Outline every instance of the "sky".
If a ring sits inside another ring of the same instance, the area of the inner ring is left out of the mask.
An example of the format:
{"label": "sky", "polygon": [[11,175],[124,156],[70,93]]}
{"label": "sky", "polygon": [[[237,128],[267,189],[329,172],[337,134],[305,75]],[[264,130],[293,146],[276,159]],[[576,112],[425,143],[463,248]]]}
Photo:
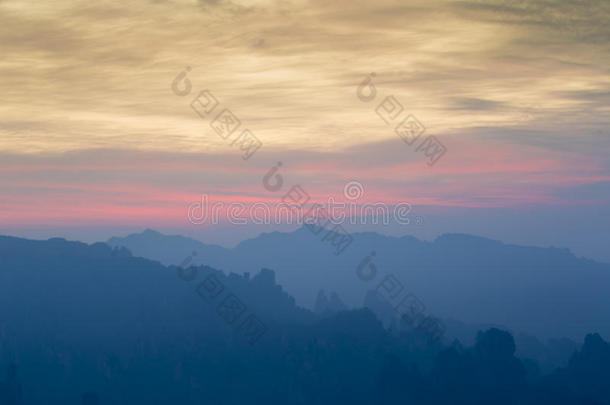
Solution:
{"label": "sky", "polygon": [[[206,241],[230,245],[264,230],[288,229],[283,225],[192,224],[187,208],[205,195],[213,202],[277,203],[294,185],[300,185],[315,202],[346,201],[345,186],[351,183],[361,187],[357,203],[409,204],[418,222],[373,227],[382,234],[411,234],[430,239],[443,232],[475,233],[513,243],[568,247],[577,254],[609,262],[610,208],[610,3],[605,0],[576,1],[425,1],[213,0],[52,1],[0,0],[0,233],[37,237],[63,236],[90,241],[148,228],[187,234]],[[217,133],[212,126],[217,115],[227,109],[241,122],[234,134]],[[394,131],[404,117],[414,117],[422,134],[410,145]],[[247,128],[261,145],[247,160],[235,139]],[[219,103],[209,114],[196,113],[190,104],[205,90]],[[279,161],[284,184],[280,191],[269,191],[262,179]],[[431,166],[420,144],[426,140],[440,142],[446,152]],[[387,114],[389,99],[402,105]],[[375,88],[360,85],[366,80]]]}

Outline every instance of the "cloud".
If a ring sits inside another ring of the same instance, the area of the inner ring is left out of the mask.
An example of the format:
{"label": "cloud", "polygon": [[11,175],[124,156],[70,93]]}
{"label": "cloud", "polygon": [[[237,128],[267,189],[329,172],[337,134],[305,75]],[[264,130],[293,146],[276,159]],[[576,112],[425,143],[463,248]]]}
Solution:
{"label": "cloud", "polygon": [[452,102],[454,105],[453,109],[458,110],[464,110],[487,111],[494,111],[499,110],[505,107],[507,103],[490,100],[488,100],[477,98],[460,97],[452,99]]}
{"label": "cloud", "polygon": [[458,1],[453,3],[454,7],[467,17],[476,20],[483,20],[496,23],[519,25],[548,29],[550,34],[563,33],[580,42],[589,42],[597,44],[607,43],[610,38],[610,30],[607,23],[610,16],[610,7],[606,0],[520,0],[516,1],[506,0],[492,0],[490,1]]}
{"label": "cloud", "polygon": [[599,204],[608,204],[610,201],[610,181],[601,181],[569,187],[569,186],[557,191],[557,194],[560,198],[574,202],[580,202],[584,201],[589,202],[593,201]]}
{"label": "cloud", "polygon": [[[414,1],[404,5],[393,1],[201,1],[195,0],[107,2],[60,0],[51,3],[9,0],[0,3],[0,44],[5,56],[0,63],[2,102],[0,109],[1,184],[15,191],[14,204],[28,204],[37,189],[67,210],[71,201],[62,199],[62,193],[113,202],[120,205],[121,197],[111,193],[114,186],[130,205],[139,198],[195,195],[203,189],[251,198],[265,198],[259,178],[280,159],[292,184],[311,185],[311,193],[321,198],[334,192],[353,177],[367,182],[374,198],[397,200],[407,198],[434,204],[484,205],[557,204],[561,180],[572,186],[603,181],[610,171],[607,129],[610,125],[608,110],[608,2],[604,1]],[[449,149],[436,167],[428,168],[420,155],[406,145],[374,110],[391,94],[426,127],[426,135],[436,135]],[[209,125],[217,112],[228,107],[264,144],[249,162],[241,161],[230,141],[217,136]],[[203,120],[188,105],[202,89],[209,89],[220,103],[217,111]],[[366,103],[355,97],[358,84],[372,71],[377,92],[376,100]],[[185,98],[171,93],[171,82],[188,66],[192,92]]]}
{"label": "cloud", "polygon": [[558,92],[558,96],[566,98],[572,99],[586,103],[588,108],[595,107],[604,109],[610,106],[610,91],[606,90],[578,90],[576,91],[570,91]]}
{"label": "cloud", "polygon": [[[2,88],[6,103],[0,114],[15,121],[36,121],[46,130],[24,130],[9,142],[0,142],[0,149],[40,151],[124,146],[162,150],[185,148],[225,150],[224,145],[211,143],[194,136],[202,127],[187,105],[168,91],[172,79],[187,65],[193,68],[189,76],[196,89],[208,88],[267,140],[268,145],[306,149],[343,148],[372,139],[381,140],[393,137],[354,96],[355,88],[365,74],[375,71],[380,97],[393,94],[435,133],[480,126],[511,127],[520,119],[532,125],[556,123],[556,116],[577,118],[568,124],[576,127],[583,121],[608,121],[602,110],[583,114],[581,102],[570,95],[581,91],[600,92],[608,86],[605,44],[592,43],[584,51],[574,38],[537,32],[539,24],[530,24],[529,20],[554,22],[554,15],[564,16],[572,5],[529,2],[411,2],[405,6],[386,0],[380,2],[264,1],[219,1],[206,8],[197,0],[113,2],[98,4],[74,0],[62,0],[52,3],[6,1],[0,5],[1,43],[7,57],[0,65],[0,72],[7,80]],[[604,18],[605,4],[595,1],[592,14],[577,4],[574,19],[580,28]],[[518,19],[524,23],[518,30],[505,22]],[[443,24],[438,23],[439,10],[443,10]],[[544,114],[530,114],[533,109]]]}

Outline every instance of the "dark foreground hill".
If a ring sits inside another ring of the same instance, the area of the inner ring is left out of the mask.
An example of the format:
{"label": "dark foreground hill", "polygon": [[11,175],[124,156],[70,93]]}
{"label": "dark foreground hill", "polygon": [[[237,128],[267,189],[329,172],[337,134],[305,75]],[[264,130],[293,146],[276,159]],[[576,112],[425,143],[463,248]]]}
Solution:
{"label": "dark foreground hill", "polygon": [[133,256],[127,249],[112,249],[104,244],[89,245],[57,239],[41,242],[0,236],[0,369],[7,370],[6,376],[0,376],[0,404],[260,404],[378,404],[403,403],[429,405],[454,403],[473,404],[609,404],[610,394],[607,383],[610,376],[610,346],[598,334],[587,334],[584,344],[561,369],[544,374],[535,360],[515,357],[515,341],[509,333],[494,328],[479,333],[473,347],[464,347],[460,342],[436,341],[416,332],[386,330],[369,309],[345,311],[331,305],[322,318],[296,306],[293,299],[275,282],[275,275],[270,269],[248,275],[227,274],[206,266],[176,268]]}

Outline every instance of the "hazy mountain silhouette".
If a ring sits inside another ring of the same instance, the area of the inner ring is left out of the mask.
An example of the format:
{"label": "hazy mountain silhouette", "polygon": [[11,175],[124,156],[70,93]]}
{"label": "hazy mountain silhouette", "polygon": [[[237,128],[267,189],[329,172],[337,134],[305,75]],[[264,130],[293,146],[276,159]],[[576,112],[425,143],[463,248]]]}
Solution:
{"label": "hazy mountain silhouette", "polygon": [[207,304],[198,296],[197,288],[207,277],[214,276],[229,291],[236,296],[247,306],[249,313],[254,313],[266,322],[306,323],[313,321],[315,317],[310,311],[297,307],[293,299],[276,283],[273,271],[263,269],[253,277],[249,275],[227,274],[207,266],[197,266],[184,272],[197,273],[192,281],[181,279],[175,266],[167,267],[149,259],[133,257],[125,248],[111,248],[102,242],[90,245],[57,238],[46,241],[38,241],[0,236],[0,319],[27,328],[28,321],[47,325],[49,331],[72,331],[75,335],[84,334],[94,340],[114,339],[117,327],[125,336],[136,335],[145,330],[170,329],[176,333],[183,331],[202,331],[208,322],[219,325],[218,330],[228,330],[214,311],[214,305]]}
{"label": "hazy mountain silhouette", "polygon": [[[441,235],[434,242],[426,242],[410,236],[392,237],[369,232],[353,234],[354,241],[339,257],[333,254],[331,246],[312,234],[307,228],[302,227],[291,233],[272,232],[244,241],[232,249],[206,245],[193,239],[164,235],[150,230],[123,238],[112,238],[108,243],[112,246],[125,246],[135,255],[174,264],[178,263],[194,251],[198,252],[193,261],[228,271],[243,272],[265,267],[275,270],[278,282],[301,305],[311,308],[319,290],[336,291],[349,307],[362,307],[367,291],[376,288],[386,275],[393,274],[402,284],[405,290],[418,296],[431,313],[442,318],[452,318],[471,324],[495,324],[543,337],[569,337],[577,339],[593,330],[609,336],[610,324],[604,320],[610,312],[610,294],[606,293],[610,282],[610,265],[575,257],[568,249],[516,246],[480,237],[458,234]],[[375,254],[373,262],[378,272],[375,279],[367,282],[358,278],[354,269],[374,250]]]}
{"label": "hazy mountain silhouette", "polygon": [[[546,403],[562,404],[607,403],[610,347],[598,333],[588,333],[580,350],[565,339],[546,345],[531,336],[514,339],[510,332],[491,327],[478,333],[470,348],[458,341],[432,341],[423,334],[383,327],[383,320],[374,314],[388,310],[371,289],[365,298],[369,308],[346,309],[337,293],[319,294],[320,315],[299,307],[276,281],[276,272],[265,268],[243,274],[225,273],[208,266],[166,267],[156,261],[135,257],[124,247],[112,248],[100,242],[92,245],[55,238],[43,242],[0,236],[0,370],[7,370],[5,379],[0,380],[0,403],[14,404],[129,403],[225,403],[229,404],[252,403],[411,403],[420,404],[473,403],[523,404]],[[255,345],[222,304],[228,297],[244,306],[243,314],[255,315],[267,328]],[[537,359],[522,358],[519,352]],[[457,251],[471,248],[462,244]]]}
{"label": "hazy mountain silhouette", "polygon": [[[194,251],[198,252],[200,258],[213,257],[217,257],[227,253],[227,249],[218,246],[205,244],[193,239],[177,235],[165,235],[150,229],[147,229],[141,233],[130,235],[124,238],[112,237],[106,243],[113,247],[118,246],[124,246],[137,256],[156,260],[165,265],[177,265]],[[194,263],[204,263],[196,259]]]}

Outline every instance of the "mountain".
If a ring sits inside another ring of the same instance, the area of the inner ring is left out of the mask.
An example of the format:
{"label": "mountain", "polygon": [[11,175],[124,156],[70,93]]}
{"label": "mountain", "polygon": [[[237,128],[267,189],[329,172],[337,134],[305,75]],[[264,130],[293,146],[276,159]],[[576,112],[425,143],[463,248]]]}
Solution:
{"label": "mountain", "polygon": [[[90,245],[58,238],[40,241],[0,236],[0,334],[27,335],[32,325],[43,325],[35,332],[50,338],[70,336],[76,340],[86,338],[90,342],[108,342],[128,340],[163,331],[162,336],[203,336],[207,339],[223,339],[234,334],[237,324],[229,326],[219,314],[224,312],[217,306],[228,299],[232,305],[237,302],[243,307],[243,318],[252,314],[268,326],[276,324],[309,324],[315,319],[314,314],[297,306],[294,300],[276,282],[274,272],[265,268],[253,276],[224,273],[208,266],[195,266],[180,272],[175,266],[167,267],[155,261],[134,257],[124,248],[111,248],[102,242]],[[219,291],[212,299],[208,290],[211,284]],[[280,328],[276,328],[272,333],[279,333]]]}
{"label": "mountain", "polygon": [[201,259],[208,257],[218,257],[227,254],[228,250],[219,246],[213,245],[208,245],[193,239],[178,235],[165,235],[150,229],[148,229],[138,234],[133,234],[123,238],[114,237],[109,239],[106,243],[112,247],[121,246],[126,247],[137,256],[147,258],[158,261],[164,265],[179,264],[194,251],[198,252]]}
{"label": "mountain", "polygon": [[[533,334],[541,338],[564,337],[579,339],[586,333],[597,332],[610,337],[610,324],[606,321],[610,309],[610,265],[576,257],[568,249],[516,246],[485,238],[461,234],[442,235],[432,242],[422,241],[411,236],[391,237],[369,232],[352,234],[353,241],[340,256],[333,254],[333,247],[322,238],[326,231],[315,236],[306,226],[289,233],[272,232],[244,241],[232,249],[210,246],[191,239],[165,235],[152,231],[123,238],[112,238],[108,243],[113,247],[124,246],[135,255],[173,264],[180,263],[194,251],[193,263],[209,265],[227,272],[246,272],[261,268],[273,269],[280,285],[302,306],[312,308],[319,290],[336,291],[349,307],[362,307],[368,290],[381,290],[392,281],[401,290],[397,300],[408,294],[414,295],[430,314],[445,319],[456,319],[469,324],[498,324],[511,328],[517,333]],[[370,280],[357,272],[359,266],[371,276]]]}
{"label": "mountain", "polygon": [[[385,349],[387,334],[371,312],[363,309],[319,320],[310,311],[298,307],[276,282],[274,272],[266,268],[251,275],[227,274],[207,266],[193,266],[181,269],[134,256],[124,248],[111,248],[102,242],[90,245],[57,238],[41,241],[0,236],[0,369],[8,372],[0,377],[0,404],[75,404],[81,392],[84,403],[135,404],[166,403],[194,404],[209,403],[291,403],[290,399],[303,394],[310,381],[324,385],[318,391],[323,392],[333,376],[342,375],[342,390],[366,374],[352,366],[346,371],[347,359],[369,371],[374,369],[378,347]],[[305,403],[313,403],[318,390],[317,386],[309,389]],[[323,357],[317,355],[318,348],[329,347],[331,352]],[[372,390],[376,381],[372,380],[366,390]],[[313,361],[321,363],[312,370]]]}
{"label": "mountain", "polygon": [[[415,390],[429,386],[416,403],[436,405],[458,395],[463,403],[526,403],[501,400],[507,391],[524,398],[533,395],[538,399],[530,403],[545,403],[545,397],[552,403],[574,403],[583,398],[608,398],[607,386],[609,346],[598,333],[588,334],[580,351],[576,343],[563,339],[544,343],[531,336],[521,336],[515,341],[510,333],[494,328],[476,334],[475,340],[433,340],[420,333],[398,328],[393,310],[377,290],[369,290],[365,300],[368,308],[347,309],[336,292],[318,294],[319,315],[297,306],[295,300],[277,283],[275,271],[265,268],[251,274],[225,273],[209,266],[187,264],[180,268],[133,256],[128,249],[100,243],[89,245],[57,238],[41,241],[0,236],[0,367],[7,370],[5,381],[0,381],[0,403],[11,403],[23,391],[23,403],[76,404],[76,394],[83,393],[83,398],[101,398],[99,403],[203,403],[244,403],[244,398],[258,397],[256,402],[285,403],[300,395],[299,403],[371,403],[381,396],[400,400],[406,383]],[[455,252],[471,249],[477,238],[460,238]],[[486,241],[487,249],[504,250],[497,243]],[[390,324],[391,330],[383,327],[386,315]],[[388,239],[399,245],[405,241]],[[581,318],[591,320],[585,312]]]}

